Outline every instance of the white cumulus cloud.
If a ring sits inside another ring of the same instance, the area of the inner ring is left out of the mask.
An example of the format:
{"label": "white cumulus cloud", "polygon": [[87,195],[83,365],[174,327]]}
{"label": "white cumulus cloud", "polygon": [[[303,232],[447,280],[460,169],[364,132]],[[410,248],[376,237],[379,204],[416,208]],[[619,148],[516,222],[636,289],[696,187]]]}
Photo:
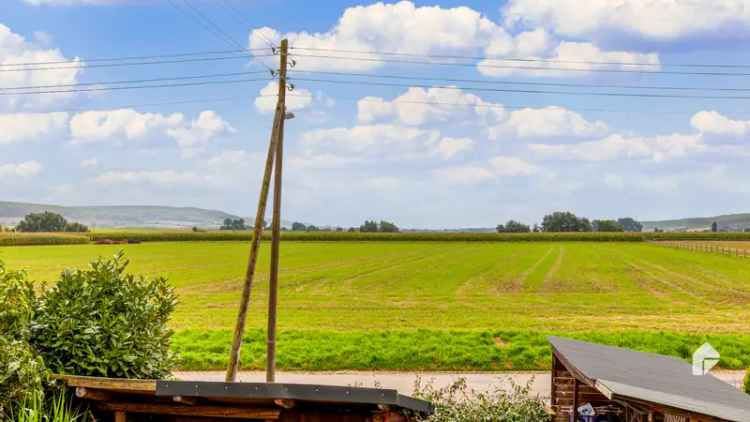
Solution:
{"label": "white cumulus cloud", "polygon": [[587,0],[583,3],[579,0],[510,0],[503,9],[506,25],[520,24],[547,27],[559,34],[576,37],[587,37],[614,30],[626,33],[637,34],[643,38],[655,40],[672,40],[695,34],[708,34],[723,37],[731,37],[743,33],[747,34],[750,27],[750,1],[746,0]]}
{"label": "white cumulus cloud", "polygon": [[537,166],[517,157],[507,156],[497,156],[489,160],[494,174],[501,176],[529,176],[538,172],[540,170]]}
{"label": "white cumulus cloud", "polygon": [[696,129],[702,133],[721,135],[738,136],[743,136],[750,133],[750,121],[737,120],[727,117],[716,111],[700,111],[691,117],[691,125]]}
{"label": "white cumulus cloud", "polygon": [[[259,95],[255,100],[255,105],[257,110],[263,113],[269,113],[275,110],[277,101],[278,85],[278,81],[272,81],[260,90]],[[313,95],[309,90],[302,88],[288,93],[285,102],[287,110],[292,111],[300,110],[308,107],[313,102]]]}
{"label": "white cumulus cloud", "polygon": [[[617,62],[639,60],[658,61],[655,55],[642,56],[634,53],[601,51],[593,45],[573,47],[563,44],[541,27],[513,35],[501,25],[484,16],[480,12],[465,6],[449,8],[437,6],[417,6],[408,0],[390,4],[380,3],[347,8],[334,26],[326,32],[291,32],[283,34],[269,26],[251,30],[249,44],[252,49],[266,49],[269,41],[277,44],[283,36],[291,40],[299,68],[307,70],[330,70],[359,71],[375,69],[386,64],[385,59],[394,57],[383,53],[401,53],[422,55],[475,54],[482,53],[489,56],[555,59],[559,58],[584,60],[593,59]],[[488,75],[495,76],[516,72],[536,74],[540,71],[515,66],[508,68],[507,62],[492,65],[488,62],[483,62],[479,70]],[[270,64],[275,58],[258,58]],[[567,72],[570,77],[582,72]],[[541,72],[539,76],[547,76],[550,72]],[[490,68],[498,65],[504,68]]]}
{"label": "white cumulus cloud", "polygon": [[589,121],[580,114],[558,106],[549,106],[542,108],[526,108],[511,112],[508,118],[487,129],[489,139],[500,139],[504,136],[510,136],[522,138],[565,137],[584,137],[603,136],[609,129],[603,121]]}
{"label": "white cumulus cloud", "polygon": [[122,139],[129,140],[141,139],[153,134],[155,131],[182,125],[185,117],[180,113],[175,113],[167,116],[157,113],[141,113],[131,109],[117,109],[102,111],[88,111],[75,114],[70,121],[70,127],[71,135],[75,143],[87,143],[118,140]]}
{"label": "white cumulus cloud", "polygon": [[0,144],[7,144],[38,140],[42,137],[63,129],[67,126],[68,118],[67,113],[11,113],[7,114],[0,114]]}
{"label": "white cumulus cloud", "polygon": [[530,144],[529,149],[539,157],[566,160],[597,161],[628,160],[643,160],[657,162],[678,158],[705,151],[706,149],[699,134],[682,134],[660,135],[650,137],[640,136],[633,136],[629,137],[619,134],[613,134],[601,140],[562,145],[556,144]]}
{"label": "white cumulus cloud", "polygon": [[28,177],[36,175],[42,171],[43,167],[39,162],[31,160],[33,161],[29,161],[18,163],[12,163],[0,164],[0,177]]}
{"label": "white cumulus cloud", "polygon": [[[10,28],[0,23],[0,63],[6,71],[0,72],[0,85],[7,88],[34,86],[69,84],[76,83],[81,70],[78,66],[81,62],[78,58],[72,59],[66,57],[57,49],[41,48],[27,41],[21,36],[12,32]],[[0,109],[13,111],[38,109],[43,106],[64,102],[74,95],[73,93],[63,93],[48,95],[3,95],[0,99]],[[21,64],[44,62],[57,62],[60,61],[71,61],[64,66],[58,66],[54,69],[45,69],[51,66],[30,66]]]}

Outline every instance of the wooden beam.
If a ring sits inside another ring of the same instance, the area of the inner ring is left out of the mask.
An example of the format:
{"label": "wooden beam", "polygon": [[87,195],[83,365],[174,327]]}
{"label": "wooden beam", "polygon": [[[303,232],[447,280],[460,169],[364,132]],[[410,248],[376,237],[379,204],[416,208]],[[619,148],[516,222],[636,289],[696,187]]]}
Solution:
{"label": "wooden beam", "polygon": [[61,375],[53,375],[53,378],[64,381],[68,387],[83,387],[93,389],[128,392],[152,393],[156,393],[156,380],[143,380],[121,379],[92,377]]}
{"label": "wooden beam", "polygon": [[274,402],[276,405],[285,409],[290,409],[295,408],[296,404],[295,400],[287,399],[275,399]]}
{"label": "wooden beam", "polygon": [[171,404],[134,403],[122,402],[103,402],[96,405],[101,410],[111,412],[120,412],[159,415],[188,416],[222,418],[253,419],[258,419],[273,420],[278,419],[281,412],[280,410],[263,408],[253,408],[218,406],[187,406]]}
{"label": "wooden beam", "polygon": [[174,402],[179,403],[186,405],[193,406],[197,403],[198,399],[194,397],[174,396],[173,399]]}
{"label": "wooden beam", "polygon": [[76,397],[82,399],[98,401],[107,401],[112,399],[112,394],[106,391],[92,389],[85,387],[76,387],[75,392]]}
{"label": "wooden beam", "polygon": [[114,416],[115,422],[125,422],[127,421],[127,417],[125,412],[123,412],[117,411],[119,412],[115,412]]}

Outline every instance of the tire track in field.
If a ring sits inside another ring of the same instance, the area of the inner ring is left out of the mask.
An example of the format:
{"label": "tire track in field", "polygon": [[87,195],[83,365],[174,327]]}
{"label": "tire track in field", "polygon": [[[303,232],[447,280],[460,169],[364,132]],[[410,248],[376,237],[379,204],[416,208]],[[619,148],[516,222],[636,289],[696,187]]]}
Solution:
{"label": "tire track in field", "polygon": [[528,279],[547,258],[553,251],[554,247],[550,247],[545,254],[541,257],[530,267],[516,278],[512,279],[510,285],[506,286],[498,286],[498,293],[511,292],[516,292],[522,290],[527,290],[523,287],[525,287]]}
{"label": "tire track in field", "polygon": [[[684,273],[680,273],[648,260],[648,259],[638,257],[639,262],[655,270],[687,283],[688,287],[693,286],[701,289],[701,296],[716,295],[727,296],[722,299],[712,301],[715,303],[746,303],[750,298],[750,292],[731,286],[731,283],[724,282],[720,276],[716,278],[716,274],[712,277],[705,273],[705,269],[701,267],[700,273],[709,278],[708,280],[692,277]],[[633,255],[626,255],[632,259]],[[736,300],[741,297],[743,300]],[[728,292],[732,294],[727,295]]]}
{"label": "tire track in field", "polygon": [[655,287],[653,282],[659,285],[665,286],[669,289],[660,289],[663,293],[673,298],[672,302],[677,303],[681,302],[674,300],[675,296],[675,292],[679,292],[688,297],[702,303],[706,304],[711,303],[704,296],[673,282],[669,281],[668,279],[653,272],[653,269],[649,269],[649,266],[639,265],[645,263],[641,260],[634,260],[626,263],[628,266],[647,276],[648,280],[653,281],[644,287],[650,291]]}
{"label": "tire track in field", "polygon": [[565,254],[565,248],[562,246],[560,246],[556,259],[552,266],[545,275],[542,285],[541,290],[553,292],[560,292],[562,285],[562,281],[555,278],[555,277],[562,266]]}
{"label": "tire track in field", "polygon": [[452,245],[441,253],[429,253],[425,255],[420,254],[420,255],[413,259],[407,260],[399,259],[397,263],[388,262],[388,263],[366,271],[362,271],[351,276],[341,280],[343,288],[351,289],[354,282],[357,280],[369,275],[413,264],[422,261],[436,258],[455,253],[455,246]]}
{"label": "tire track in field", "polygon": [[[495,272],[499,263],[505,263],[519,256],[520,252],[516,249],[511,253],[502,255],[502,260],[492,262],[462,283],[456,291],[456,298],[465,298],[471,295],[470,291],[476,292],[481,287],[486,275]],[[490,280],[490,289],[494,283]],[[488,286],[484,285],[486,290]]]}
{"label": "tire track in field", "polygon": [[713,283],[710,281],[706,281],[673,271],[662,266],[643,259],[642,263],[656,270],[664,273],[685,282],[689,285],[695,286],[708,295],[717,295],[726,296],[721,300],[716,300],[713,302],[722,303],[746,303],[750,298],[750,292],[735,288],[722,285],[725,283]]}

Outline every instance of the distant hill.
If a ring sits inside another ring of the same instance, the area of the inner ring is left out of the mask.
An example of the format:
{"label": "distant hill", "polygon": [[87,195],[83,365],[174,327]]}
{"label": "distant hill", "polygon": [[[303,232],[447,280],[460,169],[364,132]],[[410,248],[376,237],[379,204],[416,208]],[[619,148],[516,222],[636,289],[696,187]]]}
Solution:
{"label": "distant hill", "polygon": [[652,231],[657,227],[661,229],[669,231],[684,230],[693,230],[710,229],[713,222],[717,222],[720,230],[737,231],[743,231],[750,228],[750,213],[745,213],[741,214],[732,214],[709,217],[688,218],[671,220],[655,221],[642,222],[645,231]]}
{"label": "distant hill", "polygon": [[236,216],[220,211],[189,207],[149,206],[89,206],[73,207],[53,205],[10,202],[0,202],[0,224],[13,225],[20,221],[27,213],[48,211],[59,213],[69,220],[83,223],[92,227],[163,227],[167,228],[196,226],[201,227],[219,227],[225,218],[240,218]]}

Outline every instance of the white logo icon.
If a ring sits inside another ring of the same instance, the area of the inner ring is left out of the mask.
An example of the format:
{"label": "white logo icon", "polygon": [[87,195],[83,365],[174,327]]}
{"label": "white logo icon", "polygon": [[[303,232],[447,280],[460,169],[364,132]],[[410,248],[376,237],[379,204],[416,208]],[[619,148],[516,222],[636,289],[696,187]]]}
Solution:
{"label": "white logo icon", "polygon": [[714,349],[713,346],[708,343],[704,343],[701,347],[696,350],[693,355],[692,368],[693,375],[700,376],[707,374],[719,361],[720,357],[719,352]]}

